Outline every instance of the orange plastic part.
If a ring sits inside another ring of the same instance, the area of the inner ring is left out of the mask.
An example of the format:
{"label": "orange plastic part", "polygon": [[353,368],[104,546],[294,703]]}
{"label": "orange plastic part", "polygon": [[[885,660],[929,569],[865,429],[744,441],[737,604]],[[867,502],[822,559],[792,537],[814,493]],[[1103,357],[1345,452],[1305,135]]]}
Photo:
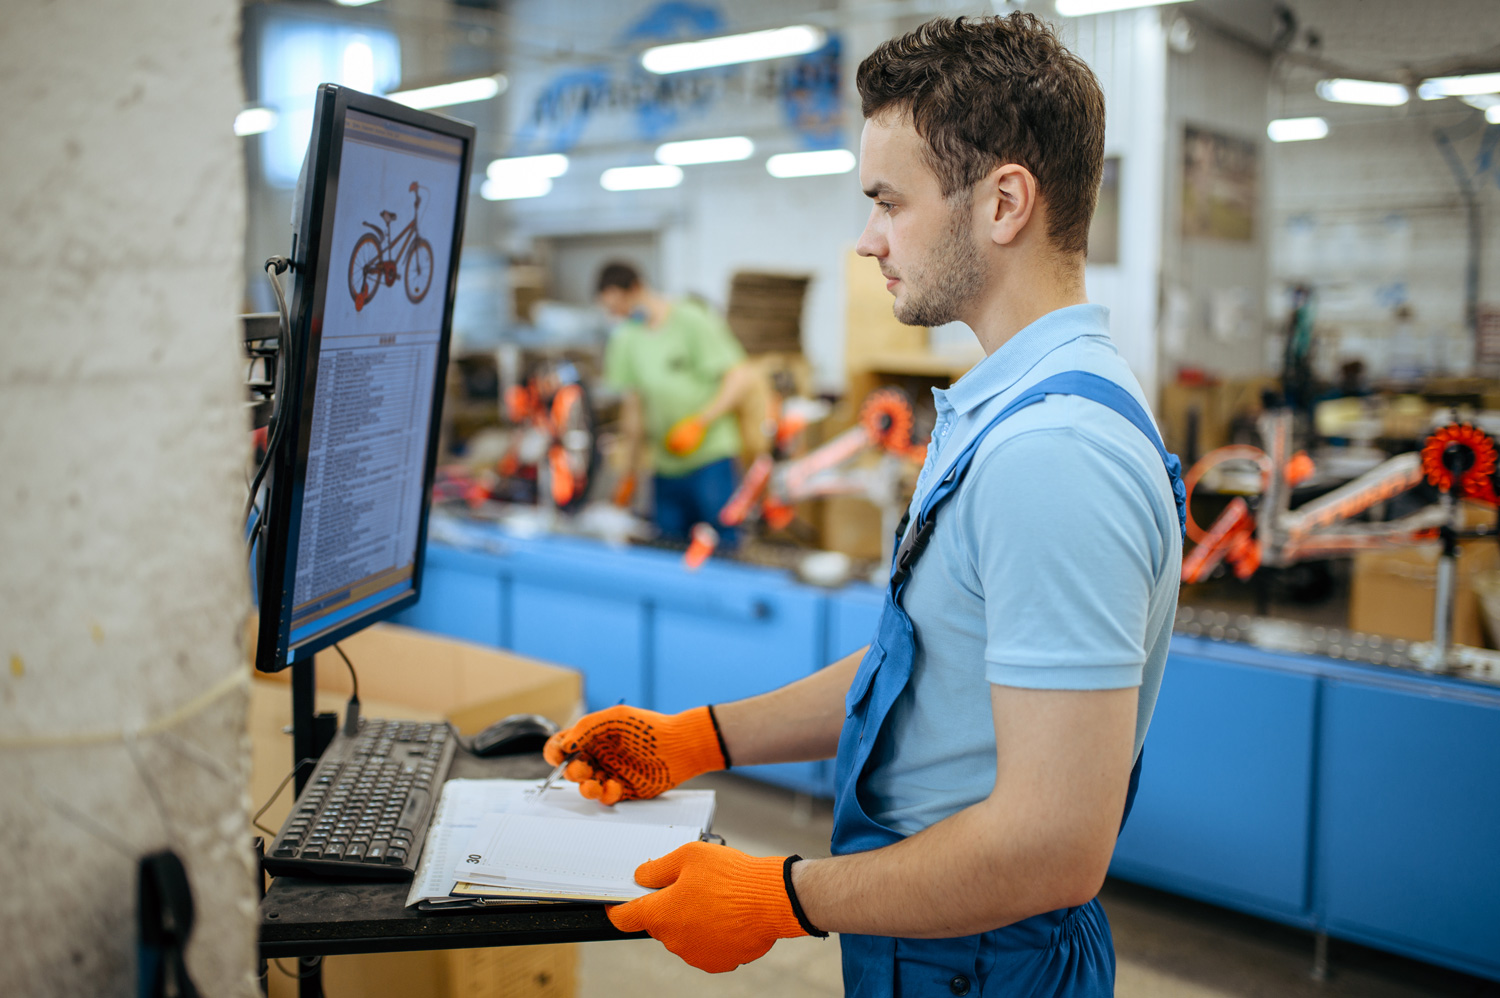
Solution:
{"label": "orange plastic part", "polygon": [[762,454],[755,459],[737,487],[718,515],[719,522],[726,526],[735,526],[745,521],[754,505],[761,497],[768,484],[774,465],[773,459],[767,454]]}
{"label": "orange plastic part", "polygon": [[885,388],[876,391],[868,395],[861,407],[859,420],[873,442],[883,449],[893,453],[902,454],[912,447],[913,410],[909,398],[898,389]]}
{"label": "orange plastic part", "polygon": [[[1494,488],[1494,479],[1497,463],[1497,453],[1495,443],[1486,433],[1469,423],[1446,425],[1429,436],[1422,450],[1422,467],[1428,482],[1444,492],[1455,491],[1463,497],[1491,504],[1500,503]],[[1456,488],[1452,474],[1443,463],[1444,452],[1452,445],[1467,447],[1473,452],[1474,461],[1471,467],[1460,475]]]}
{"label": "orange plastic part", "polygon": [[708,523],[698,523],[692,528],[690,543],[684,558],[685,566],[691,571],[695,571],[701,567],[717,548],[719,541],[718,532]]}
{"label": "orange plastic part", "polygon": [[577,482],[568,461],[567,452],[559,445],[554,445],[549,449],[548,456],[551,473],[551,492],[555,504],[560,507],[566,506],[574,497],[577,487]]}

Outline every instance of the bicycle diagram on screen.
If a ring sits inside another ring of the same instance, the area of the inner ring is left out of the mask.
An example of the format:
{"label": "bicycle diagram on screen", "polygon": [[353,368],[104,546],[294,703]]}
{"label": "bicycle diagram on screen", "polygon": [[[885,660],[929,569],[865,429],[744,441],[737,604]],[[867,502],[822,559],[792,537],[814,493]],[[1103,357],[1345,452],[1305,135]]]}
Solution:
{"label": "bicycle diagram on screen", "polygon": [[355,244],[349,264],[349,288],[356,310],[360,311],[372,300],[382,284],[393,286],[400,271],[407,299],[414,304],[423,301],[433,280],[434,256],[431,244],[419,234],[417,226],[421,202],[420,185],[415,181],[408,187],[414,198],[413,219],[392,237],[391,225],[398,217],[397,213],[386,210],[380,212],[385,228],[368,221],[361,223],[373,231],[365,233]]}

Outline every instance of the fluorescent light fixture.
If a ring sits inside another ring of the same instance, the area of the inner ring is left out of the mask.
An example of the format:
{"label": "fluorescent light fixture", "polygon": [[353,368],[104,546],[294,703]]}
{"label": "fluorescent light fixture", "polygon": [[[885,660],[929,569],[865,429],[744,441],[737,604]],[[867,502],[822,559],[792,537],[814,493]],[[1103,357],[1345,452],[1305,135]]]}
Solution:
{"label": "fluorescent light fixture", "polygon": [[552,178],[538,174],[517,174],[498,178],[490,176],[482,182],[480,190],[481,198],[492,201],[540,197],[549,193],[553,187]]}
{"label": "fluorescent light fixture", "polygon": [[1056,10],[1059,15],[1072,17],[1099,14],[1122,10],[1184,2],[1189,2],[1189,0],[1056,0]]}
{"label": "fluorescent light fixture", "polygon": [[1424,100],[1433,100],[1445,97],[1458,97],[1500,92],[1500,72],[1460,76],[1428,78],[1418,86],[1418,96]]}
{"label": "fluorescent light fixture", "polygon": [[234,121],[234,135],[242,137],[268,132],[274,126],[278,117],[277,113],[269,107],[251,107],[238,113]]}
{"label": "fluorescent light fixture", "polygon": [[427,109],[486,100],[494,97],[505,90],[508,82],[503,74],[489,76],[386,94],[388,99],[415,109]]}
{"label": "fluorescent light fixture", "polygon": [[1274,142],[1284,142],[1314,140],[1324,138],[1328,133],[1327,121],[1321,117],[1273,119],[1267,126],[1267,136]]}
{"label": "fluorescent light fixture", "polygon": [[619,167],[605,170],[600,178],[600,183],[603,188],[610,191],[617,191],[672,188],[678,186],[683,180],[683,171],[677,166],[664,164],[630,167]]}
{"label": "fluorescent light fixture", "polygon": [[1500,104],[1496,104],[1488,108],[1485,113],[1486,122],[1490,124],[1500,124]]}
{"label": "fluorescent light fixture", "polygon": [[335,0],[336,3],[343,6],[362,6],[378,1],[376,0]]}
{"label": "fluorescent light fixture", "polygon": [[1324,79],[1315,84],[1317,95],[1325,101],[1340,103],[1377,106],[1398,106],[1406,104],[1409,99],[1409,91],[1404,85],[1386,82],[1345,79]]}
{"label": "fluorescent light fixture", "polygon": [[766,164],[767,172],[774,177],[781,178],[839,174],[850,172],[856,166],[856,157],[851,151],[843,149],[780,154],[769,157]]}
{"label": "fluorescent light fixture", "polygon": [[562,154],[537,155],[496,159],[489,164],[486,170],[487,177],[498,182],[508,181],[517,178],[538,177],[550,180],[565,174],[569,166],[568,157]]}
{"label": "fluorescent light fixture", "polygon": [[652,73],[665,74],[806,54],[822,48],[827,40],[827,32],[810,24],[787,27],[658,46],[646,50],[641,56],[641,65]]}
{"label": "fluorescent light fixture", "polygon": [[1481,94],[1479,95],[1468,95],[1460,98],[1463,103],[1480,111],[1487,111],[1492,107],[1500,104],[1500,94]]}
{"label": "fluorescent light fixture", "polygon": [[656,149],[655,157],[659,163],[678,166],[719,162],[740,161],[750,158],[754,151],[754,143],[746,136],[670,142],[663,144]]}

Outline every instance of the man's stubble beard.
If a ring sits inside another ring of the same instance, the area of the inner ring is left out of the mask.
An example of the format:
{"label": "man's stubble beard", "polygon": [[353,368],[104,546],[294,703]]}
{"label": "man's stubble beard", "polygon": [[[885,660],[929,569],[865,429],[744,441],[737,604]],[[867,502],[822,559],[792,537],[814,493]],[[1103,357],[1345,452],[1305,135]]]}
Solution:
{"label": "man's stubble beard", "polygon": [[909,268],[908,275],[901,279],[907,290],[906,298],[898,298],[894,306],[894,316],[903,324],[933,327],[955,321],[966,307],[978,298],[984,286],[986,276],[981,255],[971,230],[972,199],[966,198],[963,203],[952,205],[947,238],[928,260]]}

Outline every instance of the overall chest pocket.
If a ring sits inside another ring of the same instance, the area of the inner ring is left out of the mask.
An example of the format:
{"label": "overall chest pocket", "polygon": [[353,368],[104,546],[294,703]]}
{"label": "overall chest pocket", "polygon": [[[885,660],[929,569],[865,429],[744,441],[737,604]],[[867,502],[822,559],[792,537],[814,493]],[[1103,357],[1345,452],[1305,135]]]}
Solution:
{"label": "overall chest pocket", "polygon": [[874,679],[885,659],[885,652],[878,640],[871,643],[862,660],[846,696],[846,717],[852,717],[867,697]]}

